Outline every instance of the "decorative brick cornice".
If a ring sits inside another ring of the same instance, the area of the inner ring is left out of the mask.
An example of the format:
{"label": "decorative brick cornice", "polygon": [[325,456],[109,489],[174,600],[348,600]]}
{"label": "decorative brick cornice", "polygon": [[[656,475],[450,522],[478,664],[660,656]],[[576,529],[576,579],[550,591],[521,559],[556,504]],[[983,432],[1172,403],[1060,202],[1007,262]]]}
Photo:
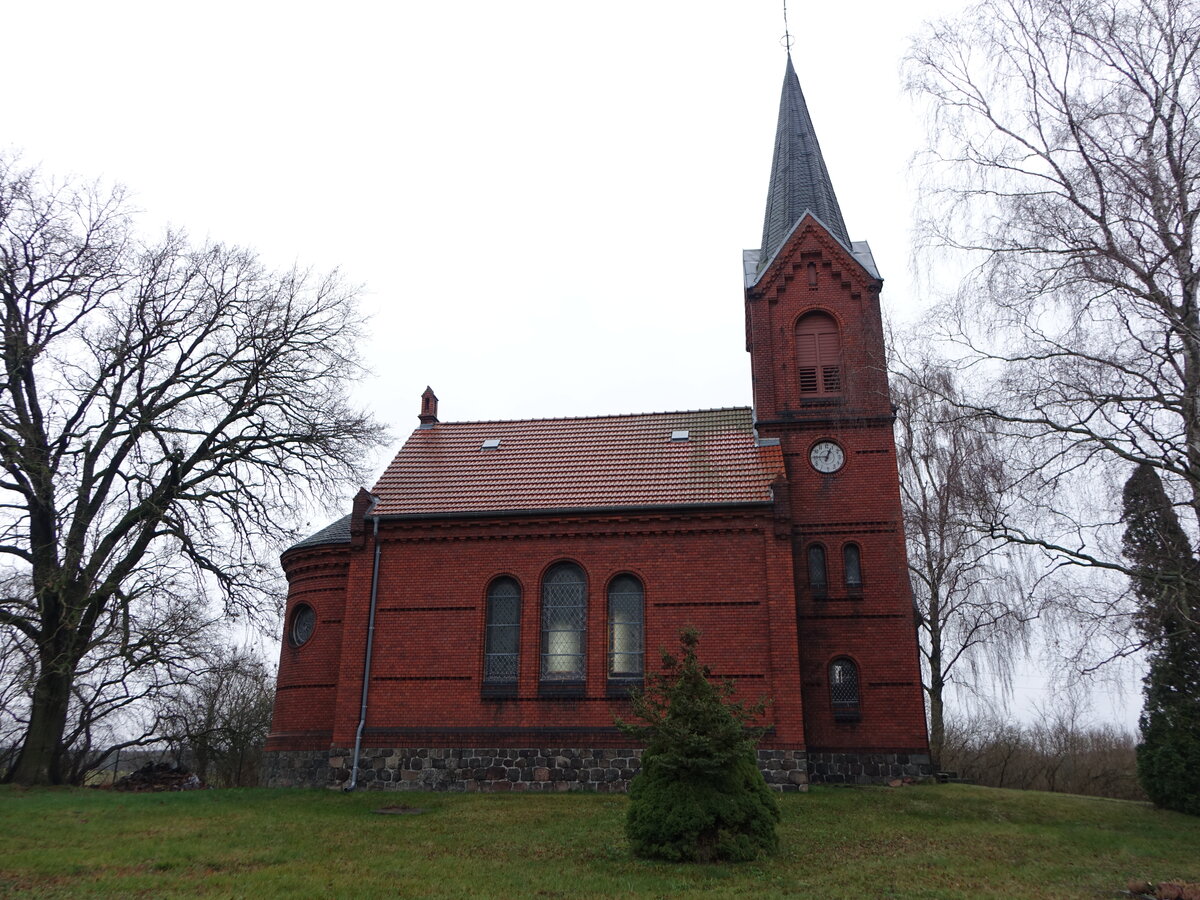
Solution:
{"label": "decorative brick cornice", "polygon": [[[854,430],[892,428],[895,418],[894,414],[878,416],[865,416],[850,414],[843,416],[822,414],[829,409],[829,404],[814,405],[813,411],[807,414],[804,408],[782,411],[777,418],[756,421],[756,428],[781,429],[795,431],[821,431],[833,429]],[[785,453],[785,456],[793,456],[797,454]]]}

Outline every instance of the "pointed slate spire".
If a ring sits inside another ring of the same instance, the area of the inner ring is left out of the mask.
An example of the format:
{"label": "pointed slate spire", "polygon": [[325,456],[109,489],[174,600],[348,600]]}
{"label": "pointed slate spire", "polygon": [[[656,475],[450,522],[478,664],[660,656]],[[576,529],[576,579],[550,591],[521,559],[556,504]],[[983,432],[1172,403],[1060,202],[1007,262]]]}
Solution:
{"label": "pointed slate spire", "polygon": [[792,228],[806,210],[811,211],[831,232],[849,247],[850,241],[797,76],[789,52],[782,92],[759,266],[765,265],[775,254]]}

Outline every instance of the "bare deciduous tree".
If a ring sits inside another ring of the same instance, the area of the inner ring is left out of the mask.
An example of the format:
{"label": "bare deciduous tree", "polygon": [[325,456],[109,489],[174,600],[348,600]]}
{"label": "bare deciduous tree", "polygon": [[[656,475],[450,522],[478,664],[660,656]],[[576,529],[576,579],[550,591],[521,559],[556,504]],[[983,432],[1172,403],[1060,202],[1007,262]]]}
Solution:
{"label": "bare deciduous tree", "polygon": [[1068,698],[1065,704],[1056,704],[1052,710],[1042,710],[1035,721],[1023,725],[1008,717],[990,713],[964,718],[952,717],[947,721],[945,765],[964,777],[987,786],[1074,793],[1133,800],[1145,800],[1135,774],[1136,736],[1112,725],[1089,725],[1078,705]]}
{"label": "bare deciduous tree", "polygon": [[927,360],[914,367],[901,366],[893,380],[893,401],[896,407],[896,444],[911,582],[918,612],[924,686],[929,703],[931,751],[936,762],[941,760],[945,730],[945,692],[952,681],[968,692],[977,689],[980,681],[1010,685],[1015,651],[1025,650],[1029,624],[1039,616],[1028,579],[1023,579],[1019,550],[980,529],[981,509],[990,507],[1005,481],[1004,462],[996,447],[955,406],[958,393],[950,372]]}
{"label": "bare deciduous tree", "polygon": [[275,680],[259,658],[247,650],[223,648],[211,654],[204,669],[188,682],[171,691],[160,693],[159,710],[162,731],[177,749],[177,755],[190,753],[193,769],[200,779],[228,786],[252,786],[258,783],[259,765],[273,710]]}
{"label": "bare deciduous tree", "polygon": [[3,330],[3,369],[0,373],[0,556],[33,587],[31,596],[12,591],[0,599],[0,626],[17,630],[36,650],[35,671],[21,753],[8,777],[22,783],[58,783],[65,779],[64,739],[74,686],[97,643],[117,637],[123,653],[138,641],[137,610],[153,598],[215,588],[231,615],[275,606],[268,553],[294,533],[296,510],[358,476],[363,453],[381,439],[377,424],[347,403],[346,388],[360,373],[355,346],[360,324],[354,312],[354,293],[334,275],[269,271],[250,251],[216,244],[193,247],[178,233],[150,245],[137,240],[122,192],[51,183],[0,159],[0,326]]}
{"label": "bare deciduous tree", "polygon": [[[198,671],[203,671],[219,633],[221,621],[200,595],[167,593],[141,598],[130,608],[112,608],[94,633],[89,650],[77,666],[61,744],[62,778],[65,783],[80,784],[114,752],[160,742],[160,723],[152,702],[161,694],[188,682]],[[0,773],[10,769],[30,720],[32,692],[37,672],[38,649],[24,633],[9,626],[0,640]],[[12,592],[33,596],[27,579],[12,578],[7,585]]]}
{"label": "bare deciduous tree", "polygon": [[[933,26],[915,45],[910,60],[910,86],[931,103],[933,114],[926,234],[935,245],[959,251],[972,267],[953,298],[935,316],[974,392],[959,400],[961,408],[986,419],[1010,442],[1007,452],[1016,504],[995,507],[991,524],[995,534],[1038,547],[1054,561],[1138,575],[1120,551],[1119,488],[1133,465],[1145,463],[1157,470],[1183,514],[1194,543],[1200,523],[1200,277],[1197,230],[1200,217],[1200,4],[1195,0],[982,0],[957,21]],[[1130,636],[1129,606],[1112,606],[1112,597],[1080,594],[1076,608]]]}

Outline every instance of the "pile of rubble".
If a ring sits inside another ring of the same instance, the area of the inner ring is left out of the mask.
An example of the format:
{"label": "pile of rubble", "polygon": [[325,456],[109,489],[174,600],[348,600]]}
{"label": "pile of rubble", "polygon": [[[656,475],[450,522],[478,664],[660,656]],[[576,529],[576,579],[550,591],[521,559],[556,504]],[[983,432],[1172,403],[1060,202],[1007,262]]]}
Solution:
{"label": "pile of rubble", "polygon": [[1152,886],[1149,882],[1138,880],[1131,880],[1128,884],[1128,895],[1139,900],[1200,900],[1200,882],[1185,882],[1178,880],[1165,881]]}
{"label": "pile of rubble", "polygon": [[140,769],[119,779],[113,784],[112,789],[117,791],[146,792],[179,791],[201,789],[207,787],[197,776],[186,769],[161,762],[148,763]]}

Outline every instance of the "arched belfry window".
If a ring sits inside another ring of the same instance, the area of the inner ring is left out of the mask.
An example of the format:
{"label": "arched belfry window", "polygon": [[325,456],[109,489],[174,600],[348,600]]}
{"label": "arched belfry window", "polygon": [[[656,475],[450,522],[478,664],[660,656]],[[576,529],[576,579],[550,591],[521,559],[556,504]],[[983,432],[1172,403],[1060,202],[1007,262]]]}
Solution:
{"label": "arched belfry window", "polygon": [[851,660],[845,657],[836,659],[829,666],[829,683],[831,704],[835,719],[845,721],[859,720],[859,677],[857,665]]}
{"label": "arched belfry window", "polygon": [[519,645],[521,590],[516,580],[508,576],[495,579],[488,588],[486,621],[484,682],[486,687],[502,688],[506,687],[515,688],[519,669]]}
{"label": "arched belfry window", "polygon": [[841,342],[837,322],[828,314],[816,312],[804,316],[797,323],[795,333],[799,387],[802,395],[820,396],[841,394],[842,388]]}
{"label": "arched belfry window", "polygon": [[853,543],[847,543],[843,549],[843,567],[845,583],[848,590],[853,591],[861,591],[863,583],[860,546]]}
{"label": "arched belfry window", "polygon": [[582,684],[585,678],[586,580],[582,569],[573,563],[561,563],[552,567],[544,577],[542,587],[542,607],[541,678],[543,683]]}
{"label": "arched belfry window", "polygon": [[807,562],[809,586],[815,596],[825,596],[828,587],[826,557],[825,548],[819,544],[810,544],[807,550]]}
{"label": "arched belfry window", "polygon": [[609,679],[615,681],[640,681],[643,676],[643,650],[644,592],[641,582],[633,575],[620,575],[611,582],[608,589]]}

